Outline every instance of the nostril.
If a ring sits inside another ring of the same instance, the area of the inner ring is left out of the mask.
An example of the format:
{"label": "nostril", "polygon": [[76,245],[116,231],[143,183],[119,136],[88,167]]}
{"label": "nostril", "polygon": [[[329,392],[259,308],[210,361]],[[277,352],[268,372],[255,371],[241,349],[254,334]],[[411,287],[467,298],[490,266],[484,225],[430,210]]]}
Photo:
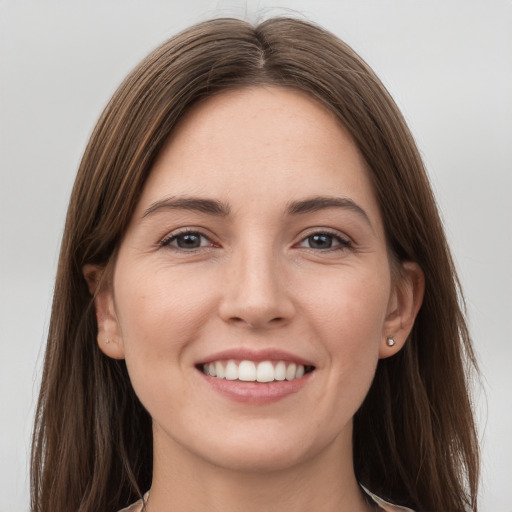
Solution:
{"label": "nostril", "polygon": [[268,320],[264,320],[263,318],[251,318],[249,317],[245,318],[237,316],[233,316],[228,320],[234,324],[242,325],[246,325],[253,328],[258,328],[266,326],[278,326],[282,324],[286,321],[285,317],[275,317]]}

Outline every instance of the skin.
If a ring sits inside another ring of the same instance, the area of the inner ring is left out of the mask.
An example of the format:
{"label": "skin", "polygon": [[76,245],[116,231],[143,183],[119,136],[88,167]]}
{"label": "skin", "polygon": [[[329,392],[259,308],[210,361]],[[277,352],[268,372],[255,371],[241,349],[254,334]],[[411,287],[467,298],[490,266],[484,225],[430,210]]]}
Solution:
{"label": "skin", "polygon": [[[399,273],[392,273],[381,216],[366,165],[349,135],[331,113],[307,95],[290,89],[257,87],[222,93],[195,106],[177,127],[152,170],[118,253],[111,284],[95,295],[100,347],[111,358],[125,358],[134,390],[153,418],[155,455],[152,494],[146,511],[185,511],[361,511],[369,509],[355,479],[352,462],[352,419],[369,389],[379,358],[392,356],[403,346],[421,302],[424,282],[416,264],[406,262]],[[229,348],[282,349],[311,362],[316,367],[301,390],[272,403],[250,404],[236,402],[211,388],[195,365],[212,354]],[[161,202],[192,197],[217,201],[230,213],[219,215],[187,208],[164,207]],[[303,213],[289,213],[289,204],[319,196],[349,200],[352,206],[330,206]],[[84,274],[93,291],[103,269],[86,265]],[[200,247],[184,248],[183,228],[194,232]],[[393,334],[396,344],[390,348],[385,342]],[[320,234],[321,245],[315,245],[313,235]]]}

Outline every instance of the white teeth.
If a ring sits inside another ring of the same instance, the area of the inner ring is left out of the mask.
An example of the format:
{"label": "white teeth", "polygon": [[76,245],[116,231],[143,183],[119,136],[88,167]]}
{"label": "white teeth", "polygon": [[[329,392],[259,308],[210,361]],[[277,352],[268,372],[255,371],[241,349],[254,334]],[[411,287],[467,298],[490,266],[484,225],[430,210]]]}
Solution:
{"label": "white teeth", "polygon": [[272,382],[275,378],[275,374],[273,364],[269,361],[265,361],[259,363],[257,367],[257,376],[256,380],[259,382]]}
{"label": "white teeth", "polygon": [[225,378],[225,371],[223,366],[221,362],[219,361],[215,363],[216,377],[219,378]]}
{"label": "white teeth", "polygon": [[292,363],[287,367],[286,372],[286,377],[285,375],[286,380],[290,381],[295,379],[296,371],[296,364],[294,363]]}
{"label": "white teeth", "polygon": [[275,367],[274,372],[274,379],[276,380],[281,381],[285,380],[286,376],[286,366],[284,362],[280,360]]}
{"label": "white teeth", "polygon": [[238,378],[238,367],[234,361],[228,361],[225,372],[225,378],[228,380],[237,380]]}
{"label": "white teeth", "polygon": [[256,365],[251,361],[247,361],[245,360],[240,363],[238,370],[239,374],[238,379],[242,381],[255,381],[257,376],[256,369]]}
{"label": "white teeth", "polygon": [[218,361],[204,364],[202,368],[204,374],[217,378],[229,380],[237,380],[249,382],[259,382],[264,383],[268,382],[300,379],[305,373],[305,369],[304,365],[293,363],[287,363],[283,361],[278,361],[275,365],[270,361],[264,361],[257,363],[248,360],[244,360],[238,363],[233,360],[225,362]]}

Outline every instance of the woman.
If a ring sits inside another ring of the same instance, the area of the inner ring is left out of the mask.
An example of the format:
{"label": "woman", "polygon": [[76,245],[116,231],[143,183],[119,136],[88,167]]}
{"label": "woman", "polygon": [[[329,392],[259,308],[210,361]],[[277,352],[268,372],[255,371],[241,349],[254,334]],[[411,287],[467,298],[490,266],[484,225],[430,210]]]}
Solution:
{"label": "woman", "polygon": [[368,510],[464,511],[477,509],[478,453],[466,373],[476,362],[459,302],[459,286],[434,200],[418,152],[397,107],[368,66],[342,41],[306,21],[270,19],[256,27],[234,19],[215,20],[192,27],[155,50],[125,80],[103,113],[86,150],[72,194],[61,251],[32,455],[33,510],[38,511],[116,511],[139,499],[129,510],[150,512],[217,510],[363,511]]}

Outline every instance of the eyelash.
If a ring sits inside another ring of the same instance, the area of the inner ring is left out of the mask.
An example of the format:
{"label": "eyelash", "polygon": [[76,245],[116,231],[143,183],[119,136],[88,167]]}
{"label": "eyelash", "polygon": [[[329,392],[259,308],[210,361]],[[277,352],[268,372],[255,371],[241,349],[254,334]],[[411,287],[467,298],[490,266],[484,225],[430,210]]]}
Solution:
{"label": "eyelash", "polygon": [[[311,231],[307,236],[303,237],[299,243],[299,247],[303,247],[310,250],[315,251],[325,252],[336,251],[343,251],[349,249],[353,247],[352,242],[348,239],[340,235],[339,233],[326,230]],[[301,245],[309,239],[314,237],[325,237],[330,239],[331,243],[337,242],[337,245],[321,249],[312,247],[305,247]]]}
{"label": "eyelash", "polygon": [[[331,232],[326,230],[311,231],[307,236],[303,237],[294,247],[301,247],[313,251],[327,252],[334,251],[341,251],[352,248],[352,242],[338,233]],[[216,245],[209,237],[197,230],[191,229],[185,229],[171,234],[163,239],[159,245],[162,247],[171,247],[175,250],[191,253],[206,248],[216,247]],[[207,244],[202,244],[197,247],[189,248],[180,247],[171,245],[174,242],[187,235],[197,237],[208,242]],[[314,237],[324,237],[331,240],[331,247],[323,248],[308,247],[301,245],[309,239]],[[333,248],[332,245],[335,241],[337,244]]]}
{"label": "eyelash", "polygon": [[[160,247],[171,247],[175,250],[186,252],[194,252],[201,249],[208,248],[215,246],[211,239],[199,231],[192,229],[185,229],[178,232],[173,233],[163,239],[160,243]],[[171,246],[173,241],[177,241],[181,237],[188,236],[186,235],[192,236],[193,235],[201,239],[209,241],[207,245],[201,245],[198,247],[188,249],[183,247]]]}

